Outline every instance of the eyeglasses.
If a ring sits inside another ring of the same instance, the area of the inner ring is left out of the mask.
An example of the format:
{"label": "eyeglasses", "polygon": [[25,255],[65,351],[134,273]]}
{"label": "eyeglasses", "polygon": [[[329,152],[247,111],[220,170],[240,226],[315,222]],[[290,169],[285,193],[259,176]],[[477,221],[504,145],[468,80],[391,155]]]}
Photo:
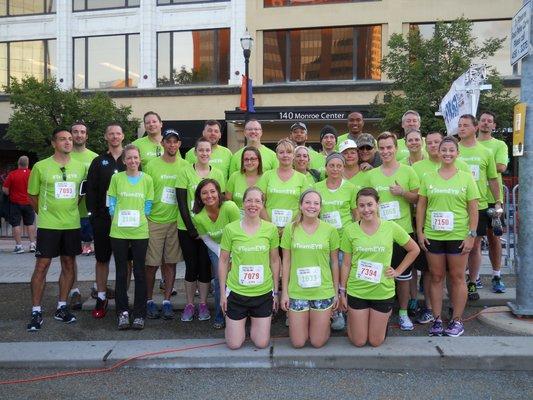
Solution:
{"label": "eyeglasses", "polygon": [[61,167],[60,170],[62,173],[62,177],[63,181],[66,181],[67,180],[66,169],[65,167]]}
{"label": "eyeglasses", "polygon": [[244,158],[243,161],[246,162],[253,162],[258,160],[258,157],[251,157],[249,158]]}
{"label": "eyeglasses", "polygon": [[373,148],[370,146],[361,146],[357,148],[364,151],[371,151]]}

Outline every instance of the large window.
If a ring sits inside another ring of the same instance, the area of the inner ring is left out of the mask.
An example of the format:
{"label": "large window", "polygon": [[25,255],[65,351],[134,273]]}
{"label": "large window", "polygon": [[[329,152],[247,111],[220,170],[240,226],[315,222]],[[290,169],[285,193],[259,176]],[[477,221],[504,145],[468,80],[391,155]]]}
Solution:
{"label": "large window", "polygon": [[21,79],[27,76],[33,76],[39,80],[52,76],[56,70],[56,40],[35,40],[33,41],[24,41],[0,43],[0,86],[8,85],[10,80],[9,77],[14,78]]}
{"label": "large window", "polygon": [[265,83],[287,82],[294,81],[349,80],[359,79],[366,80],[381,80],[381,25],[374,26],[342,27],[295,30],[264,31],[263,68],[263,79]]}
{"label": "large window", "polygon": [[194,84],[227,84],[229,79],[230,29],[215,29],[213,30],[206,30],[171,32],[158,33],[158,53],[157,57],[158,73],[158,86],[170,86]]}
{"label": "large window", "polygon": [[34,14],[55,13],[55,0],[0,0],[0,16],[8,16],[27,15]]}
{"label": "large window", "polygon": [[139,59],[139,34],[130,34],[126,35],[104,36],[74,38],[74,87],[82,89],[115,88],[134,87],[138,86],[140,66]]}
{"label": "large window", "polygon": [[73,11],[81,11],[102,9],[117,8],[134,7],[138,7],[140,3],[140,0],[73,0]]}
{"label": "large window", "polygon": [[264,7],[273,7],[294,6],[305,5],[320,4],[324,4],[347,3],[361,2],[374,1],[379,1],[377,0],[264,0]]}

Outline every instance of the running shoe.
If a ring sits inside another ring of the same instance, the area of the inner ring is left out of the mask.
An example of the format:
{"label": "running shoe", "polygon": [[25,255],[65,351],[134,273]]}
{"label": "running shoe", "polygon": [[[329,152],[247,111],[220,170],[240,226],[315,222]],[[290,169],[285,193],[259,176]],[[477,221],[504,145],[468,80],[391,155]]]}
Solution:
{"label": "running shoe", "polygon": [[118,330],[125,330],[130,328],[130,326],[129,313],[126,311],[124,311],[117,316],[118,322]]}
{"label": "running shoe", "polygon": [[195,314],[195,307],[194,305],[189,303],[185,307],[181,317],[181,321],[185,322],[189,322],[192,321]]}
{"label": "running shoe", "polygon": [[29,246],[29,252],[34,253],[36,252],[36,244],[35,242],[31,242]]}
{"label": "running shoe", "polygon": [[494,276],[492,279],[491,284],[492,282],[492,291],[495,293],[505,293],[506,289],[505,285],[504,284],[499,276]]}
{"label": "running shoe", "polygon": [[414,326],[411,320],[408,315],[400,315],[399,318],[399,325],[401,330],[406,331],[410,331],[414,329]]}
{"label": "running shoe", "polygon": [[81,294],[79,292],[75,292],[70,295],[70,308],[74,310],[81,310],[82,308]]}
{"label": "running shoe", "polygon": [[198,320],[202,321],[209,320],[211,317],[207,304],[203,303],[200,303],[199,306],[198,316]]}
{"label": "running shoe", "polygon": [[468,300],[473,301],[479,300],[480,297],[478,291],[477,293],[477,288],[475,283],[473,282],[468,282],[467,288],[468,286]]}
{"label": "running shoe", "polygon": [[342,331],[345,327],[345,321],[343,313],[339,311],[338,311],[333,314],[331,325],[331,329],[335,331]]}
{"label": "running shoe", "polygon": [[61,307],[57,309],[54,315],[54,319],[69,324],[67,323],[72,323],[76,322],[76,316],[72,314],[67,306],[61,306]]}
{"label": "running shoe", "polygon": [[476,281],[476,286],[478,289],[482,289],[484,287],[480,277],[478,277]]}
{"label": "running shoe", "polygon": [[24,249],[22,245],[16,245],[13,251],[14,254],[20,254],[24,253]]}
{"label": "running shoe", "polygon": [[140,317],[136,317],[133,322],[131,326],[132,329],[136,330],[140,330],[144,329],[145,325],[145,321],[144,318]]}
{"label": "running shoe", "polygon": [[156,319],[160,318],[161,315],[159,310],[157,306],[154,301],[149,301],[147,302],[146,311],[146,317],[149,319]]}
{"label": "running shoe", "polygon": [[454,320],[449,323],[447,327],[444,331],[445,336],[458,337],[464,334],[464,326],[462,322],[458,320]]}
{"label": "running shoe", "polygon": [[441,319],[440,318],[436,318],[438,319],[435,319],[429,330],[429,336],[442,336],[444,332],[443,324]]}
{"label": "running shoe", "polygon": [[213,328],[217,330],[220,330],[225,328],[225,322],[223,321],[215,321],[213,324]]}
{"label": "running shoe", "polygon": [[409,299],[408,304],[408,313],[409,317],[415,317],[418,307],[418,301],[415,299]]}
{"label": "running shoe", "polygon": [[435,319],[432,313],[432,311],[426,308],[424,308],[421,312],[416,320],[417,323],[422,324],[426,324],[434,321]]}
{"label": "running shoe", "polygon": [[168,320],[174,319],[175,316],[173,310],[172,304],[169,302],[163,302],[162,309],[162,315],[163,319]]}
{"label": "running shoe", "polygon": [[108,305],[108,301],[107,299],[103,300],[99,298],[97,298],[95,307],[92,311],[92,314],[93,318],[98,319],[104,318],[106,314]]}
{"label": "running shoe", "polygon": [[27,324],[27,330],[28,332],[32,332],[39,331],[40,330],[43,323],[42,312],[38,311],[32,311],[30,323]]}

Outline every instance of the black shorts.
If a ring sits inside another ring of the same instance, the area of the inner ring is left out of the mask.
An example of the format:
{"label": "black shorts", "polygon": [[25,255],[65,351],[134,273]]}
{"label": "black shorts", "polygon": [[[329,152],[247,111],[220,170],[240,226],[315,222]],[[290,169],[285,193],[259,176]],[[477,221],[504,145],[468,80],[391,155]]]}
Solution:
{"label": "black shorts", "polygon": [[9,203],[9,221],[10,225],[14,227],[20,225],[21,219],[26,227],[27,226],[33,225],[35,220],[35,213],[31,205],[21,205],[14,203]]}
{"label": "black shorts", "polygon": [[[396,269],[400,265],[404,258],[407,252],[404,248],[396,243],[393,243],[393,250],[392,254],[391,263],[392,268]],[[395,279],[398,281],[406,281],[411,279],[412,275],[412,265],[410,265],[402,274]],[[413,233],[411,233],[410,236],[413,237]]]}
{"label": "black shorts", "polygon": [[[412,266],[413,267],[417,270],[422,272],[426,272],[429,271],[428,262],[427,264],[427,259],[423,251],[420,251],[419,255],[417,257],[413,263]],[[409,234],[415,242],[416,243],[418,243],[416,233]]]}
{"label": "black shorts", "polygon": [[486,236],[488,226],[490,224],[488,215],[487,214],[487,209],[483,209],[485,210],[479,210],[478,213],[478,223],[476,232],[478,237]]}
{"label": "black shorts", "polygon": [[463,241],[461,240],[443,240],[427,239],[429,243],[426,247],[429,253],[436,254],[443,254],[456,255],[461,253],[463,251],[459,247]]}
{"label": "black shorts", "polygon": [[[506,222],[506,216],[504,212],[500,217],[500,220],[503,228],[507,227]],[[495,203],[489,203],[488,206],[488,208],[495,208]],[[490,218],[489,219],[487,229],[492,229]]]}
{"label": "black shorts", "polygon": [[237,294],[238,293],[231,292],[227,298],[227,311],[226,313],[227,317],[233,320],[241,320],[249,316],[255,318],[263,318],[272,316],[273,298],[271,291],[263,295],[259,296],[250,297]]}
{"label": "black shorts", "polygon": [[370,308],[378,312],[387,313],[391,311],[394,305],[395,301],[395,297],[387,299],[381,300],[368,300],[348,295],[347,296],[348,304],[350,308],[357,310],[367,309]]}
{"label": "black shorts", "polygon": [[59,256],[76,256],[82,253],[80,228],[63,230],[39,228],[37,230],[37,239],[35,256],[38,258],[53,258]]}

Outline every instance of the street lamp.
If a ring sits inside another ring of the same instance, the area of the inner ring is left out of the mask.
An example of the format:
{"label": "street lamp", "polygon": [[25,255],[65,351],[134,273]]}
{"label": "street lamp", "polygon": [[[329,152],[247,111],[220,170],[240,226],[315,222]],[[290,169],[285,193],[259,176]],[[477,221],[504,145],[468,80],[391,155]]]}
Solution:
{"label": "street lamp", "polygon": [[240,40],[241,45],[243,52],[245,63],[246,90],[245,97],[246,104],[245,123],[248,119],[249,111],[249,61],[254,40],[251,36],[247,28],[244,36]]}

